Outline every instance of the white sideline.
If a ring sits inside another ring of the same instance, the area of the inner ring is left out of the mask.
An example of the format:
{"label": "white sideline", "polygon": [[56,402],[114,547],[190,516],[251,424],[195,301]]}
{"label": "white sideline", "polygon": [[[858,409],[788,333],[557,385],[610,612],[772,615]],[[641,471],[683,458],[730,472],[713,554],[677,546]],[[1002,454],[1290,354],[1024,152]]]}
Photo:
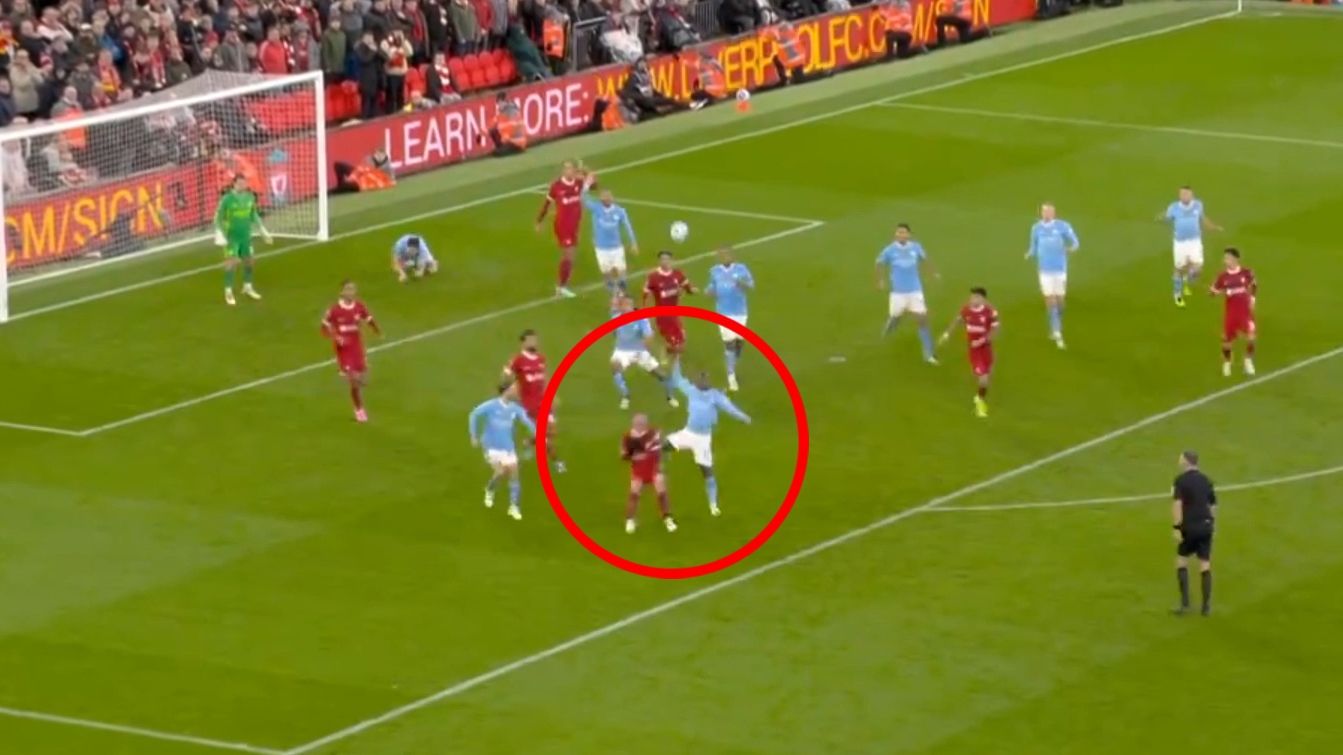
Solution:
{"label": "white sideline", "polygon": [[4,707],[0,707],[0,716],[64,725],[79,728],[104,731],[162,741],[189,744],[211,749],[250,753],[254,755],[283,755],[283,751],[275,749],[182,734],[177,734],[138,727],[121,725],[86,719]]}
{"label": "white sideline", "polygon": [[[244,383],[87,429],[71,433],[77,437],[88,437],[158,417],[317,370],[334,368],[334,360],[328,359]],[[486,313],[376,345],[367,350],[371,353],[376,353],[435,337],[563,300],[548,296]],[[802,225],[733,245],[737,249],[749,248],[813,230],[823,224],[819,221],[810,221]],[[717,252],[709,251],[680,259],[685,264],[713,256]],[[605,285],[599,282],[575,289],[578,294],[601,290]],[[651,272],[653,268],[629,272],[631,276],[644,275]]]}
{"label": "white sideline", "polygon": [[83,437],[83,431],[71,430],[46,426],[12,422],[0,421],[0,428],[72,437]]}
{"label": "white sideline", "polygon": [[[991,70],[966,74],[957,78],[775,125],[743,132],[599,169],[599,174],[610,174],[834,118],[886,103],[898,101],[1016,72],[1132,42],[1167,34],[1237,15],[1235,10],[1219,14],[1201,17],[1169,26],[1115,38],[1110,40]],[[11,313],[10,322],[34,317],[205,273],[218,271],[218,265],[207,265],[123,286],[22,312]],[[511,198],[533,194],[546,186],[534,185],[382,223],[365,226],[360,229],[332,235],[330,240],[337,241],[400,226],[420,220],[454,213]],[[279,255],[325,243],[311,241],[256,255],[258,259]],[[11,282],[12,289],[34,280]]]}
{"label": "white sideline", "polygon": [[1189,411],[1343,354],[1343,346],[1298,361],[1280,369],[1228,387],[1158,413],[915,506],[736,575],[575,637],[567,641],[462,681],[425,697],[287,751],[284,755],[302,755],[358,734],[494,680],[597,640],[654,617],[832,549],[915,516],[1132,433]]}
{"label": "white sideline", "polygon": [[1343,142],[1242,132],[1238,132],[1132,123],[1082,118],[1053,116],[1030,113],[1012,112],[912,103],[888,102],[880,105],[887,108],[1030,122],[1189,136],[1332,149],[1343,149]]}
{"label": "white sideline", "polygon": [[[1154,493],[1069,500],[940,507],[933,511],[940,513],[1010,511],[1040,509],[1054,509],[1145,502],[1156,500],[1169,500],[1171,496],[1170,490]],[[1218,492],[1230,492],[1255,489],[1311,480],[1343,473],[1343,464],[1316,470],[1259,480],[1217,486]]]}

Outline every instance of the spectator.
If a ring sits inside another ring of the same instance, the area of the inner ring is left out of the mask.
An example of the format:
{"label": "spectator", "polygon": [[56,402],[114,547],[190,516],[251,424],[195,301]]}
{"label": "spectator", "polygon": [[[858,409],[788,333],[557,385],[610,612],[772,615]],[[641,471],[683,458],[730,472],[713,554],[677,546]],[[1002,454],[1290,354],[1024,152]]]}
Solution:
{"label": "spectator", "polygon": [[429,52],[431,54],[442,51],[446,53],[451,51],[451,43],[450,38],[451,24],[444,0],[424,0],[422,11],[425,18]]}
{"label": "spectator", "polygon": [[383,87],[383,56],[372,31],[365,31],[355,49],[355,56],[358,66],[358,80],[361,99],[361,118],[370,119],[378,115],[379,98]]}
{"label": "spectator", "polygon": [[405,103],[405,82],[413,51],[409,41],[403,32],[398,30],[391,33],[381,44],[381,51],[384,61],[387,112],[394,113],[402,109]]}
{"label": "spectator", "polygon": [[244,6],[240,22],[244,40],[253,43],[260,43],[266,39],[265,23],[260,14],[261,6],[257,3],[249,3]]}
{"label": "spectator", "polygon": [[456,56],[463,56],[475,52],[480,35],[480,28],[474,6],[467,0],[453,0],[448,8],[453,34],[452,54]]}
{"label": "spectator", "polygon": [[469,0],[474,12],[477,24],[477,34],[475,42],[476,52],[487,50],[489,46],[490,29],[493,25],[493,5],[492,0]]}
{"label": "spectator", "polygon": [[341,0],[339,11],[331,13],[334,17],[338,17],[347,42],[347,57],[364,32],[364,16],[355,6],[354,0]]}
{"label": "spectator", "polygon": [[522,26],[517,24],[510,24],[505,41],[505,46],[516,63],[521,79],[527,82],[542,80],[549,77],[550,72],[535,45],[526,34]]}
{"label": "spectator", "polygon": [[89,178],[89,174],[81,168],[75,160],[69,144],[63,135],[58,135],[49,142],[41,151],[47,169],[50,175],[56,178],[60,186],[69,187],[79,186],[87,182]]}
{"label": "spectator", "polygon": [[29,0],[14,0],[9,17],[11,23],[17,26],[22,24],[23,21],[35,21],[36,17]]}
{"label": "spectator", "polygon": [[67,42],[73,41],[73,34],[61,23],[59,10],[54,7],[48,7],[42,11],[41,19],[36,30],[38,36],[49,43],[57,39],[63,39]]}
{"label": "spectator", "polygon": [[32,64],[29,52],[25,49],[19,49],[15,53],[14,61],[11,65],[9,73],[15,107],[17,113],[30,119],[35,116],[41,106],[41,90],[45,86],[47,78],[44,72]]}
{"label": "spectator", "polygon": [[247,72],[248,61],[245,47],[241,39],[239,27],[232,27],[227,30],[221,43],[216,50],[213,57],[213,67],[223,71],[238,72]]}
{"label": "spectator", "polygon": [[0,128],[7,127],[19,119],[17,108],[13,95],[11,82],[8,78],[0,77]]}
{"label": "spectator", "polygon": [[511,14],[508,0],[491,0],[491,23],[488,31],[490,48],[497,48],[503,45],[510,21]]}
{"label": "spectator", "polygon": [[659,30],[659,49],[669,52],[678,52],[699,42],[699,36],[684,15],[679,0],[665,0],[655,12],[656,23]]}
{"label": "spectator", "polygon": [[433,57],[433,61],[427,73],[426,81],[427,97],[441,104],[446,104],[460,100],[461,96],[456,92],[452,80],[446,54],[440,50]]}
{"label": "spectator", "polygon": [[105,49],[99,53],[95,74],[99,85],[98,93],[94,98],[100,107],[112,103],[119,95],[122,89],[122,79],[119,70],[114,63],[112,53]]}
{"label": "spectator", "polygon": [[99,41],[95,35],[93,26],[88,23],[83,23],[78,27],[79,31],[72,44],[71,49],[77,60],[93,61],[101,49]]}
{"label": "spectator", "polygon": [[759,11],[755,0],[723,0],[718,12],[718,20],[725,33],[733,35],[751,32],[755,30],[759,22]]}
{"label": "spectator", "polygon": [[388,12],[385,0],[374,0],[371,9],[364,15],[364,31],[373,33],[375,40],[380,43],[385,39],[392,29],[392,19]]}
{"label": "spectator", "polygon": [[50,65],[56,71],[69,71],[73,68],[75,57],[70,49],[69,42],[63,38],[58,38],[50,44],[42,60],[43,66]]}
{"label": "spectator", "polygon": [[333,12],[328,27],[322,36],[320,48],[321,66],[329,83],[338,83],[344,80],[347,60],[348,41],[342,18],[338,14]]}
{"label": "spectator", "polygon": [[167,86],[166,55],[161,46],[161,39],[157,33],[153,33],[142,41],[132,59],[133,74],[132,79],[132,88],[141,93],[158,92]]}
{"label": "spectator", "polygon": [[68,82],[76,91],[79,105],[82,110],[92,110],[105,105],[99,83],[95,74],[92,70],[87,59],[81,58],[76,63],[75,70],[71,75]]}
{"label": "spectator", "polygon": [[18,46],[27,52],[31,60],[40,60],[47,47],[47,41],[37,33],[34,22],[28,18],[20,22],[17,40]]}
{"label": "spectator", "polygon": [[266,33],[266,39],[260,44],[257,57],[261,72],[267,74],[287,74],[292,70],[293,66],[289,51],[281,38],[279,26],[271,26]]}
{"label": "spectator", "polygon": [[309,30],[310,36],[317,36],[312,32],[321,27],[323,14],[318,11],[314,6],[312,0],[299,0],[297,7],[290,10],[293,16],[293,25],[297,25],[300,22],[304,23]]}
{"label": "spectator", "polygon": [[526,36],[534,41],[542,40],[543,26],[546,16],[546,0],[518,0],[516,16]]}
{"label": "spectator", "polygon": [[321,69],[321,53],[317,41],[312,37],[311,29],[305,21],[299,20],[292,28],[291,52],[293,61],[293,70],[297,72],[307,72]]}
{"label": "spectator", "polygon": [[[4,153],[2,161],[3,167],[2,183],[6,197],[20,197],[32,192],[33,188],[30,182],[26,158],[23,152],[23,142],[19,140],[8,140],[3,145]],[[17,115],[8,125],[20,127],[28,123],[27,119]],[[0,78],[0,90],[7,88],[7,80]]]}
{"label": "spectator", "polygon": [[413,62],[427,61],[431,54],[427,22],[426,18],[420,7],[418,0],[406,0],[397,14],[397,21],[403,28],[411,44],[413,51]]}
{"label": "spectator", "polygon": [[186,61],[183,49],[179,46],[169,50],[166,69],[167,86],[171,87],[186,81],[194,75],[192,68]]}
{"label": "spectator", "polygon": [[71,117],[77,117],[83,110],[79,101],[78,88],[72,84],[62,89],[61,97],[53,106],[51,110],[51,118],[56,119]]}

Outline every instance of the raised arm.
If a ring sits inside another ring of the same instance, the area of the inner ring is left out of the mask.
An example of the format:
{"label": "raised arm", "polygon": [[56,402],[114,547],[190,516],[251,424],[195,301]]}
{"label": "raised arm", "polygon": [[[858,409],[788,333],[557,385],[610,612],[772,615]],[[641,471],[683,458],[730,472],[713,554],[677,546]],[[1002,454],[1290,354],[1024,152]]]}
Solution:
{"label": "raised arm", "polygon": [[581,193],[581,199],[584,206],[588,211],[594,213],[602,209],[602,205],[600,201],[592,195],[589,189],[586,186]]}

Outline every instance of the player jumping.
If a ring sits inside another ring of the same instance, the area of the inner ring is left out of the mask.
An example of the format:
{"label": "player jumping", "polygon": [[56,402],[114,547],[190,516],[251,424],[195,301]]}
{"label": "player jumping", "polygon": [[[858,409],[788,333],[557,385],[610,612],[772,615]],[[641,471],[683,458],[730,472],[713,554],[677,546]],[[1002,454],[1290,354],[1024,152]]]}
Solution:
{"label": "player jumping", "polygon": [[1254,359],[1256,347],[1256,329],[1254,310],[1257,293],[1257,282],[1252,270],[1241,265],[1239,251],[1234,248],[1226,248],[1224,256],[1225,269],[1217,277],[1210,289],[1211,296],[1225,296],[1225,304],[1222,345],[1223,375],[1229,377],[1232,371],[1233,351],[1236,340],[1243,336],[1245,340],[1245,352],[1243,368],[1246,375],[1255,375]]}
{"label": "player jumping", "polygon": [[[533,421],[537,421],[548,378],[546,359],[539,351],[537,332],[528,328],[520,335],[521,351],[503,368],[504,375],[518,383],[519,402],[528,415]],[[555,433],[556,420],[553,411],[548,418],[547,429],[547,451],[557,473],[562,473],[566,471],[565,463],[557,456],[553,440]]]}
{"label": "player jumping", "polygon": [[622,233],[628,237],[630,253],[638,256],[637,240],[628,213],[625,208],[615,203],[611,191],[601,191],[599,197],[593,197],[590,189],[595,177],[590,175],[584,180],[583,203],[592,218],[593,239],[598,267],[604,279],[608,292],[613,295],[618,291],[623,292],[627,291],[625,250]]}
{"label": "player jumping", "polygon": [[[648,275],[642,295],[642,304],[647,307],[650,297],[656,306],[678,306],[681,294],[693,294],[695,290],[685,273],[674,265],[672,251],[661,251],[658,255],[658,267]],[[657,317],[656,322],[657,329],[664,343],[664,359],[669,360],[676,358],[684,348],[685,334],[681,319],[677,317]]]}
{"label": "player jumping", "polygon": [[568,298],[577,296],[568,286],[572,274],[582,215],[582,193],[584,189],[585,175],[579,164],[573,161],[567,161],[563,164],[561,177],[552,183],[536,220],[536,229],[539,233],[553,203],[555,207],[555,218],[552,227],[556,242],[561,252],[556,290],[556,296]]}
{"label": "player jumping", "polygon": [[407,234],[397,240],[392,251],[392,269],[396,274],[399,283],[406,283],[409,275],[419,278],[436,273],[438,269],[438,264],[427,243],[421,236],[414,234]]}
{"label": "player jumping", "polygon": [[666,482],[661,465],[662,440],[659,431],[649,425],[646,415],[637,413],[632,419],[631,429],[623,435],[621,443],[621,458],[631,463],[631,477],[626,514],[625,532],[632,534],[637,529],[636,517],[639,501],[645,485],[653,485],[664,524],[668,532],[676,532],[677,525],[670,511]]}
{"label": "player jumping", "polygon": [[[615,330],[615,346],[610,361],[615,385],[620,395],[620,409],[628,409],[630,405],[630,392],[624,373],[635,364],[657,379],[663,386],[668,404],[674,408],[680,405],[673,395],[667,375],[660,369],[660,365],[649,349],[655,336],[647,318],[625,324]],[[612,303],[612,319],[634,310],[632,298],[617,294]]]}
{"label": "player jumping", "polygon": [[239,174],[234,178],[231,188],[222,195],[215,212],[216,245],[224,248],[225,303],[231,306],[237,305],[233,290],[235,270],[240,263],[243,267],[243,294],[254,300],[263,298],[253,287],[254,260],[252,236],[254,230],[259,232],[267,244],[273,243],[273,238],[262,222],[255,194],[248,188],[246,175]]}
{"label": "player jumping", "polygon": [[739,409],[721,392],[710,385],[707,373],[701,372],[693,384],[681,374],[679,360],[673,364],[671,383],[686,396],[688,415],[686,426],[667,437],[664,448],[675,450],[690,450],[703,475],[711,515],[719,516],[721,512],[718,503],[718,487],[713,468],[712,435],[720,410],[749,425],[752,419]]}
{"label": "player jumping", "polygon": [[[715,300],[715,308],[718,313],[744,326],[748,320],[747,292],[753,290],[755,284],[751,272],[744,264],[736,262],[730,249],[725,247],[717,252],[720,263],[711,268],[709,283],[705,289],[706,294]],[[729,391],[736,392],[739,388],[735,370],[746,342],[735,332],[720,326],[721,337],[724,344],[728,387]]]}
{"label": "player jumping", "polygon": [[1031,228],[1029,248],[1025,256],[1028,260],[1034,257],[1037,262],[1040,288],[1048,314],[1051,339],[1060,350],[1066,348],[1062,332],[1062,318],[1065,304],[1068,257],[1079,249],[1080,241],[1071,224],[1057,217],[1054,205],[1045,202],[1040,209],[1040,218]]}
{"label": "player jumping", "polygon": [[981,287],[971,288],[969,300],[939,339],[939,343],[943,343],[950,338],[952,331],[959,325],[964,325],[967,338],[969,362],[977,379],[978,387],[974,402],[975,414],[982,419],[988,416],[987,398],[994,358],[992,344],[999,327],[998,312],[988,303],[986,290]]}
{"label": "player jumping", "polygon": [[879,290],[885,289],[889,280],[888,318],[883,329],[883,335],[887,335],[894,331],[903,315],[907,312],[915,317],[924,360],[930,364],[937,364],[932,334],[927,319],[927,309],[922,287],[921,268],[927,266],[935,277],[941,277],[932,268],[922,244],[912,238],[909,224],[902,223],[897,226],[894,241],[885,247],[877,258],[877,285]]}
{"label": "player jumping", "polygon": [[357,422],[367,422],[368,418],[362,398],[362,392],[367,383],[368,368],[362,333],[364,325],[380,336],[380,329],[369,310],[357,297],[357,289],[353,282],[346,280],[342,284],[338,301],[328,309],[322,321],[322,333],[331,340],[335,349],[337,363],[341,374],[348,382]]}
{"label": "player jumping", "polygon": [[1203,203],[1195,197],[1191,187],[1183,186],[1179,189],[1178,200],[1170,204],[1164,214],[1158,216],[1157,220],[1171,223],[1173,233],[1173,246],[1174,268],[1172,283],[1174,302],[1177,307],[1185,307],[1185,297],[1191,293],[1191,285],[1196,281],[1204,262],[1204,252],[1202,234],[1204,230],[1217,231],[1223,230],[1205,215]]}
{"label": "player jumping", "polygon": [[485,488],[484,503],[487,508],[493,507],[495,487],[501,479],[508,477],[509,502],[508,515],[515,520],[521,520],[519,468],[514,436],[514,425],[519,422],[535,436],[536,427],[520,405],[516,403],[518,383],[509,382],[499,387],[499,396],[481,403],[469,414],[468,427],[472,446],[483,448],[486,460],[493,473]]}

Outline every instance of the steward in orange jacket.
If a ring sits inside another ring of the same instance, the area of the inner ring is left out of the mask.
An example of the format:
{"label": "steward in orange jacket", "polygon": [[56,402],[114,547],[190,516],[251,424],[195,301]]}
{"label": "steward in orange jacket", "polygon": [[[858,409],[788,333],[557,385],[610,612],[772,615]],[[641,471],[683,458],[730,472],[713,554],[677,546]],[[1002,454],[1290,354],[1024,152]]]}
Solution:
{"label": "steward in orange jacket", "polygon": [[829,75],[822,72],[807,73],[805,69],[807,61],[801,38],[791,23],[786,21],[767,27],[761,33],[761,38],[767,41],[773,42],[774,52],[772,61],[778,74],[778,86],[801,83]]}
{"label": "steward in orange jacket", "polygon": [[962,43],[967,43],[988,35],[988,28],[976,30],[974,27],[971,0],[937,0],[941,7],[941,11],[935,16],[935,22],[939,48],[947,43],[948,29],[952,29],[958,41]]}
{"label": "steward in orange jacket", "polygon": [[394,170],[389,157],[383,149],[379,148],[372,153],[365,163],[357,165],[336,161],[334,168],[336,183],[332,193],[349,193],[379,191],[396,186]]}
{"label": "steward in orange jacket", "polygon": [[505,92],[500,92],[496,99],[496,114],[491,124],[489,133],[494,146],[494,156],[502,156],[520,153],[527,148],[527,137],[525,124],[522,113],[517,104],[509,100]]}
{"label": "steward in orange jacket", "polygon": [[887,47],[886,59],[911,57],[915,52],[923,51],[922,46],[917,50],[912,48],[914,30],[913,17],[908,0],[888,0],[875,7],[882,26],[882,31]]}
{"label": "steward in orange jacket", "polygon": [[594,104],[593,117],[587,128],[587,132],[612,131],[625,127],[633,118],[627,118],[620,100],[615,97],[597,97]]}
{"label": "steward in orange jacket", "polygon": [[691,107],[696,109],[724,99],[728,96],[728,90],[725,72],[720,62],[713,56],[704,51],[692,53],[693,59],[688,65],[694,66],[695,76],[691,100]]}

